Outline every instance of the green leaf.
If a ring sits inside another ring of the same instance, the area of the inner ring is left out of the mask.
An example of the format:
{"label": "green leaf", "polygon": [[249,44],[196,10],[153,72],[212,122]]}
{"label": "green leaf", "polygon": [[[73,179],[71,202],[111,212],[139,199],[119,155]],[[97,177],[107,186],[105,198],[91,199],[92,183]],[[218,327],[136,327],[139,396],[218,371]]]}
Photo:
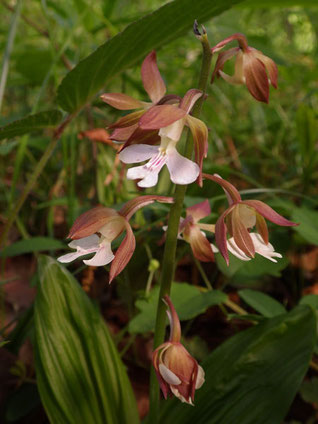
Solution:
{"label": "green leaf", "polygon": [[42,130],[48,128],[54,128],[59,124],[62,119],[62,112],[58,110],[51,110],[42,112],[20,119],[0,128],[0,140],[7,138],[7,139]]}
{"label": "green leaf", "polygon": [[286,313],[286,310],[282,304],[268,295],[258,291],[247,289],[238,291],[239,296],[250,306],[258,312],[264,316],[269,318]]}
{"label": "green leaf", "polygon": [[65,248],[65,244],[59,240],[47,237],[33,237],[28,239],[20,240],[5,248],[0,252],[0,257],[10,257],[19,255],[23,254],[51,250],[56,250]]}
{"label": "green leaf", "polygon": [[[215,290],[207,292],[202,292],[197,288],[186,283],[172,283],[171,296],[172,301],[181,320],[189,320],[206,311],[209,306],[215,305],[223,303],[227,300],[227,296],[222,292],[218,290]],[[130,321],[128,329],[132,333],[142,333],[153,330],[155,325],[156,312],[159,294],[159,288],[157,285],[151,292],[149,298],[145,299],[136,300],[136,306],[140,311],[140,313]]]}
{"label": "green leaf", "polygon": [[160,423],[189,424],[227,424],[231,423],[248,424],[281,424],[308,368],[316,338],[316,320],[315,315],[309,307],[299,306],[290,313],[266,320],[254,327],[238,334],[228,340],[215,350],[202,365],[206,374],[204,385],[196,393],[195,408],[190,408],[176,400],[169,401],[162,409]]}
{"label": "green leaf", "polygon": [[112,340],[111,336],[99,312],[86,295],[71,274],[63,267],[51,258],[45,256],[40,258],[40,283],[34,310],[36,341],[35,345],[36,371],[40,396],[50,421],[55,424],[86,424],[92,422],[99,424],[111,423],[116,424],[129,423],[134,424],[139,422],[136,404],[127,374]]}
{"label": "green leaf", "polygon": [[299,233],[305,240],[314,245],[318,245],[318,230],[317,226],[318,218],[318,212],[304,207],[300,208],[295,207],[292,212],[292,220],[299,223],[301,225],[292,228]]}
{"label": "green leaf", "polygon": [[288,258],[284,257],[280,259],[275,263],[257,254],[252,260],[248,261],[243,261],[230,254],[230,263],[228,267],[225,261],[219,253],[215,255],[217,265],[221,272],[225,275],[229,277],[235,276],[236,281],[249,279],[253,279],[257,277],[261,277],[265,275],[280,276],[282,271],[288,264]]}
{"label": "green leaf", "polygon": [[5,142],[1,144],[0,145],[0,156],[5,156],[9,154],[15,147],[18,143],[18,142],[14,140],[14,141],[9,142]]}
{"label": "green leaf", "polygon": [[95,96],[105,85],[109,79],[141,61],[151,50],[156,49],[172,41],[191,30],[195,19],[202,23],[212,17],[220,14],[241,0],[216,0],[212,1],[200,0],[175,0],[161,7],[154,12],[129,25],[125,30],[114,37],[101,46],[93,53],[82,61],[71,71],[67,74],[58,89],[58,104],[67,111],[73,112],[81,108]]}
{"label": "green leaf", "polygon": [[310,295],[303,296],[300,301],[299,304],[304,305],[309,305],[314,309],[318,309],[318,295],[312,294],[308,294]]}
{"label": "green leaf", "polygon": [[242,2],[242,4],[238,6],[240,7],[255,8],[263,8],[290,7],[294,6],[309,7],[317,7],[318,4],[316,0],[257,0],[259,1],[251,0],[246,0]]}

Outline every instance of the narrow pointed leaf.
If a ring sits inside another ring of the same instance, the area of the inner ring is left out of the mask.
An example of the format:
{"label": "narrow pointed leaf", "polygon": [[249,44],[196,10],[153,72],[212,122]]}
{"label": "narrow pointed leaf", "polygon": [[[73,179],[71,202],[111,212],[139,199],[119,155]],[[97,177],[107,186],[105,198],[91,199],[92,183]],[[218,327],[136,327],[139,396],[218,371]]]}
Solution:
{"label": "narrow pointed leaf", "polygon": [[141,61],[150,51],[165,45],[191,30],[195,18],[202,24],[210,18],[219,14],[241,1],[239,0],[216,0],[212,2],[206,2],[206,0],[176,0],[163,6],[131,24],[123,31],[98,48],[95,52],[83,60],[71,71],[65,77],[58,90],[58,102],[62,108],[70,112],[78,110],[91,100],[105,85],[111,78]]}
{"label": "narrow pointed leaf", "polygon": [[96,424],[110,423],[114,424],[131,423],[135,424],[139,422],[135,401],[127,374],[114,345],[110,334],[99,312],[93,305],[71,274],[54,260],[48,257],[40,257],[40,282],[35,307],[35,344],[36,372],[39,392],[50,421],[55,424],[86,424],[92,422]]}
{"label": "narrow pointed leaf", "polygon": [[286,313],[284,306],[275,299],[268,295],[258,291],[249,289],[243,289],[238,292],[240,297],[250,306],[258,312],[264,316],[269,318]]}
{"label": "narrow pointed leaf", "polygon": [[0,140],[4,139],[8,139],[26,134],[35,132],[40,131],[44,129],[55,128],[61,121],[63,115],[61,111],[57,110],[51,110],[42,112],[32,115],[26,117],[19,120],[13,122],[5,126],[0,128]]}

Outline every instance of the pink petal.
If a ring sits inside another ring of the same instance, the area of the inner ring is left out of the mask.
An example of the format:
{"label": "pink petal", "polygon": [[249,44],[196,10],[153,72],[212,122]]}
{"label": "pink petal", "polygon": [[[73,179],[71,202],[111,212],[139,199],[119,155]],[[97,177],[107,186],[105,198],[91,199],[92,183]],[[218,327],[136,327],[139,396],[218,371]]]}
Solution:
{"label": "pink petal", "polygon": [[110,137],[111,140],[118,141],[126,141],[134,132],[138,126],[138,124],[135,124],[128,127],[120,128],[116,128],[112,133]]}
{"label": "pink petal", "polygon": [[217,183],[221,186],[232,201],[234,203],[236,203],[241,201],[241,197],[239,193],[235,187],[230,183],[216,174],[212,175],[203,173],[202,176],[211,180]]}
{"label": "pink petal", "polygon": [[79,216],[75,221],[69,233],[68,238],[77,239],[81,239],[85,237],[89,236],[97,232],[101,227],[105,225],[110,218],[118,215],[117,211],[105,207],[99,206],[92,209]]}
{"label": "pink petal", "polygon": [[141,108],[144,108],[144,103],[140,101],[133,98],[132,97],[122,93],[106,93],[100,96],[103,101],[108,104],[117,109],[122,110],[129,110]]}
{"label": "pink petal", "polygon": [[236,244],[247,256],[254,257],[255,255],[255,250],[253,242],[249,233],[242,221],[240,215],[239,207],[234,207],[231,217],[233,236]]}
{"label": "pink petal", "polygon": [[130,146],[129,146],[124,149],[119,153],[119,157],[122,162],[127,163],[136,163],[144,161],[149,159],[158,153],[159,148],[155,146],[151,146],[146,144],[135,144]]}
{"label": "pink petal", "polygon": [[271,83],[274,88],[277,88],[278,71],[277,66],[274,61],[270,58],[266,56],[261,52],[255,49],[252,49],[253,51],[254,56],[264,63],[266,69],[269,75],[269,78]]}
{"label": "pink petal", "polygon": [[175,148],[172,148],[167,151],[167,165],[170,175],[171,181],[175,183],[180,185],[189,184],[195,181],[198,176],[200,171],[199,166],[190,160],[186,158],[179,154]]}
{"label": "pink petal", "polygon": [[237,40],[240,46],[243,50],[246,50],[248,47],[246,38],[243,34],[239,33],[236,33],[226,38],[220,42],[215,46],[212,49],[212,53],[215,53],[222,49],[223,47],[232,41]]}
{"label": "pink petal", "polygon": [[132,217],[132,216],[137,210],[155,202],[156,201],[160,203],[172,203],[175,201],[172,197],[152,195],[146,195],[144,196],[140,196],[130,200],[120,209],[119,214],[123,216],[128,220]]}
{"label": "pink petal", "polygon": [[266,222],[264,218],[258,213],[256,213],[256,229],[266,244],[270,243],[269,242],[268,230]]}
{"label": "pink petal", "polygon": [[86,265],[91,266],[104,266],[111,262],[114,258],[114,256],[111,249],[111,244],[109,243],[104,243],[106,244],[101,244],[99,249],[93,257],[89,260],[85,260],[83,261]]}
{"label": "pink petal", "polygon": [[134,235],[130,225],[126,220],[126,235],[116,252],[115,257],[110,268],[109,283],[111,283],[114,278],[124,269],[130,260],[135,248],[136,243]]}
{"label": "pink petal", "polygon": [[179,343],[181,339],[181,327],[179,318],[174,306],[169,296],[165,295],[162,299],[164,303],[168,306],[168,308],[166,312],[168,316],[170,325],[170,333],[169,342]]}
{"label": "pink petal", "polygon": [[148,111],[144,113],[139,122],[140,127],[145,130],[148,129],[158,129],[169,126],[169,125],[182,118],[186,115],[185,111],[173,105],[166,104],[164,105],[160,105],[151,107]]}
{"label": "pink petal", "polygon": [[253,208],[262,216],[272,222],[278,225],[283,226],[296,226],[300,224],[298,224],[288,220],[276,212],[269,206],[261,201],[257,200],[245,200],[241,203],[243,203]]}
{"label": "pink petal", "polygon": [[149,96],[153,103],[157,103],[164,95],[166,91],[165,84],[161,76],[157,65],[156,58],[156,52],[152,51],[144,60],[141,68],[141,74],[144,87]]}
{"label": "pink petal", "polygon": [[246,85],[249,91],[254,98],[259,101],[266,103],[268,103],[269,99],[269,84],[267,75],[264,64],[260,60],[253,56],[252,52],[244,53],[244,74],[246,81]]}
{"label": "pink petal", "polygon": [[135,144],[144,144],[153,145],[159,143],[161,139],[159,135],[158,134],[158,130],[143,130],[137,125],[136,125],[133,132],[127,137],[125,139],[125,143],[122,148],[121,151],[123,150],[130,145]]}
{"label": "pink petal", "polygon": [[186,213],[188,217],[190,214],[193,218],[195,223],[196,222],[200,220],[205,217],[209,216],[211,213],[211,209],[209,201],[206,198],[206,200],[190,207],[186,209]]}
{"label": "pink petal", "polygon": [[214,262],[214,255],[210,244],[206,237],[202,233],[197,225],[190,224],[186,228],[184,232],[185,240],[186,238],[189,242],[194,255],[199,261],[206,262]]}
{"label": "pink petal", "polygon": [[194,142],[195,154],[195,159],[200,169],[199,184],[202,188],[202,174],[203,158],[207,156],[208,144],[208,130],[204,122],[198,119],[188,115],[186,119],[192,134]]}
{"label": "pink petal", "polygon": [[109,125],[108,129],[109,128],[111,129],[114,128],[121,128],[130,127],[138,123],[141,117],[145,112],[144,110],[138,111],[130,113],[119,119],[113,124]]}
{"label": "pink petal", "polygon": [[215,238],[216,244],[220,252],[224,258],[227,264],[228,266],[229,264],[229,258],[227,246],[226,232],[227,232],[226,226],[224,221],[227,215],[232,211],[235,206],[236,205],[233,205],[223,212],[219,218],[218,219],[215,226]]}
{"label": "pink petal", "polygon": [[180,108],[184,110],[188,114],[190,113],[193,107],[197,100],[201,97],[203,93],[201,90],[195,89],[189,89],[183,98],[180,104]]}
{"label": "pink petal", "polygon": [[219,74],[218,74],[221,69],[222,72],[225,62],[227,61],[231,58],[236,54],[237,54],[240,49],[239,47],[234,47],[236,48],[232,48],[224,52],[221,52],[218,56],[212,76],[211,81],[212,84],[216,76],[219,76]]}

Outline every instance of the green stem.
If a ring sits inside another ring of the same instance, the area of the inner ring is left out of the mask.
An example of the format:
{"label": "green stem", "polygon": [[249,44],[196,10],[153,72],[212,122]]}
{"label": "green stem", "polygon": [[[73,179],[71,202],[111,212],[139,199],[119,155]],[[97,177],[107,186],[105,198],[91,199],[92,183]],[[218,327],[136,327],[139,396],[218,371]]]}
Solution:
{"label": "green stem", "polygon": [[[162,267],[160,282],[160,289],[154,337],[154,349],[160,345],[164,340],[166,320],[166,306],[162,300],[163,297],[170,294],[171,286],[175,268],[175,260],[177,241],[179,223],[183,207],[184,197],[187,189],[187,185],[177,185],[175,190],[174,201],[170,210]],[[206,33],[200,39],[202,46],[203,52],[201,69],[198,87],[204,93],[198,101],[193,109],[192,116],[199,118],[205,96],[210,71],[212,54]],[[150,380],[150,403],[149,422],[156,423],[159,416],[159,387],[154,370],[152,368]],[[191,158],[193,154],[193,143],[189,133],[186,142],[184,157]]]}
{"label": "green stem", "polygon": [[12,19],[11,23],[7,42],[6,47],[3,58],[2,69],[0,80],[0,109],[1,111],[2,102],[4,94],[7,78],[9,67],[9,63],[11,54],[16,33],[17,26],[21,11],[22,4],[22,0],[19,0],[16,6]]}

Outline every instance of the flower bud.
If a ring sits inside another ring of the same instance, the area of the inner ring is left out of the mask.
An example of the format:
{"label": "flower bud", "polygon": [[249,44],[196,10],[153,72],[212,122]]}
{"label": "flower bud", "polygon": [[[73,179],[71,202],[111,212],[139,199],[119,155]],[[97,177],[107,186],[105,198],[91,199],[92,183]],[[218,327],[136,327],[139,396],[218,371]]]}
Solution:
{"label": "flower bud", "polygon": [[163,300],[168,306],[171,311],[167,311],[170,322],[170,336],[169,341],[159,346],[153,353],[153,363],[159,383],[161,389],[165,398],[169,395],[174,395],[182,401],[193,405],[195,390],[201,387],[204,382],[204,370],[190,354],[180,342],[181,335],[180,322],[174,307],[169,297],[165,296]]}

